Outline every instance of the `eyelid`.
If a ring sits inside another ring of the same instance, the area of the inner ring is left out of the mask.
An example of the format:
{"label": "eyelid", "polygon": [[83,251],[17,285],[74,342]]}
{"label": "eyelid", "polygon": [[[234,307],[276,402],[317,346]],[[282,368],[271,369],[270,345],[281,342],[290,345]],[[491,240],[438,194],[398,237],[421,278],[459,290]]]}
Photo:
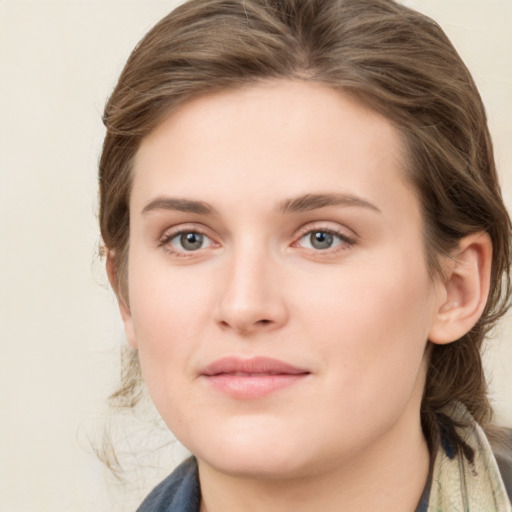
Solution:
{"label": "eyelid", "polygon": [[353,230],[336,222],[328,221],[314,221],[301,226],[297,232],[295,236],[296,240],[313,231],[323,231],[338,235],[350,240],[357,241],[358,237],[357,233]]}

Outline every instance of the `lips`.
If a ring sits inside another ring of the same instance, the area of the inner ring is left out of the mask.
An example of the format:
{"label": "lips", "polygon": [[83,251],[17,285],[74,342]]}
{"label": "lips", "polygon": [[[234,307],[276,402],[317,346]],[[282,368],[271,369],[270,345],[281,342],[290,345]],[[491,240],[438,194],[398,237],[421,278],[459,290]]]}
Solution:
{"label": "lips", "polygon": [[225,357],[212,363],[202,370],[201,377],[209,383],[214,389],[234,398],[240,398],[251,399],[263,397],[293,385],[310,375],[309,371],[272,358],[262,357],[255,357],[248,359],[232,357]]}

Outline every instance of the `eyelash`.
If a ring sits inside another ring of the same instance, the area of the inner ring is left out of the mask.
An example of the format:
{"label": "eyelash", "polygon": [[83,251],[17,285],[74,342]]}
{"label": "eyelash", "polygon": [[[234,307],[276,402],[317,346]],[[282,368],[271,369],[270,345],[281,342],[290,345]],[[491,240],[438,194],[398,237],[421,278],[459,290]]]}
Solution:
{"label": "eyelash", "polygon": [[337,255],[340,252],[348,250],[356,244],[356,239],[345,234],[337,230],[320,226],[318,227],[314,227],[308,226],[303,229],[296,242],[291,245],[297,247],[300,241],[309,236],[310,237],[315,233],[323,233],[339,239],[340,243],[332,247],[324,249],[308,248],[303,248],[315,255],[320,255],[325,257]]}
{"label": "eyelash", "polygon": [[[305,247],[304,249],[315,255],[330,256],[349,249],[356,244],[356,239],[334,229],[322,227],[309,227],[304,228],[296,239],[291,245],[293,247],[300,247],[299,244],[305,237],[310,236],[314,233],[323,233],[339,239],[340,243],[331,248],[322,249],[310,248]],[[181,229],[177,231],[167,232],[159,239],[158,246],[163,248],[174,256],[181,258],[190,258],[206,247],[201,247],[196,250],[176,250],[171,244],[172,241],[184,235],[191,234],[200,235],[210,241],[210,246],[218,246],[220,245],[202,230],[196,227],[192,227],[188,229]]]}

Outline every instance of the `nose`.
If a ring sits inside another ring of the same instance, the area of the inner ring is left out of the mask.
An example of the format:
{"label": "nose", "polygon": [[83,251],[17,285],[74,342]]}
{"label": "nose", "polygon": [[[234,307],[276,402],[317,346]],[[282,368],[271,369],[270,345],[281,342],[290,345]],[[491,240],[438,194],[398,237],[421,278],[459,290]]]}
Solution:
{"label": "nose", "polygon": [[231,330],[243,336],[249,336],[261,332],[271,332],[281,327],[288,321],[288,312],[284,298],[284,294],[278,261],[274,261],[263,251],[241,250],[226,263],[226,270],[223,274],[223,280],[216,313],[216,323],[224,330]]}

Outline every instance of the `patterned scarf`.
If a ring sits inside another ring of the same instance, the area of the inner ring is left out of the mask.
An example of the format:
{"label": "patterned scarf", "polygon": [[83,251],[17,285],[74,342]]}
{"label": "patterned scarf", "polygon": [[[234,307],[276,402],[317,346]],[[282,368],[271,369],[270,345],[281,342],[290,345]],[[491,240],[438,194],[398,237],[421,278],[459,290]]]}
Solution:
{"label": "patterned scarf", "polygon": [[471,426],[455,429],[468,446],[474,450],[474,459],[471,464],[462,454],[453,454],[451,458],[440,445],[434,462],[430,494],[427,511],[432,512],[512,512],[512,508],[494,456],[488,441],[482,429],[473,419],[467,410],[461,403],[455,404],[449,416]]}

